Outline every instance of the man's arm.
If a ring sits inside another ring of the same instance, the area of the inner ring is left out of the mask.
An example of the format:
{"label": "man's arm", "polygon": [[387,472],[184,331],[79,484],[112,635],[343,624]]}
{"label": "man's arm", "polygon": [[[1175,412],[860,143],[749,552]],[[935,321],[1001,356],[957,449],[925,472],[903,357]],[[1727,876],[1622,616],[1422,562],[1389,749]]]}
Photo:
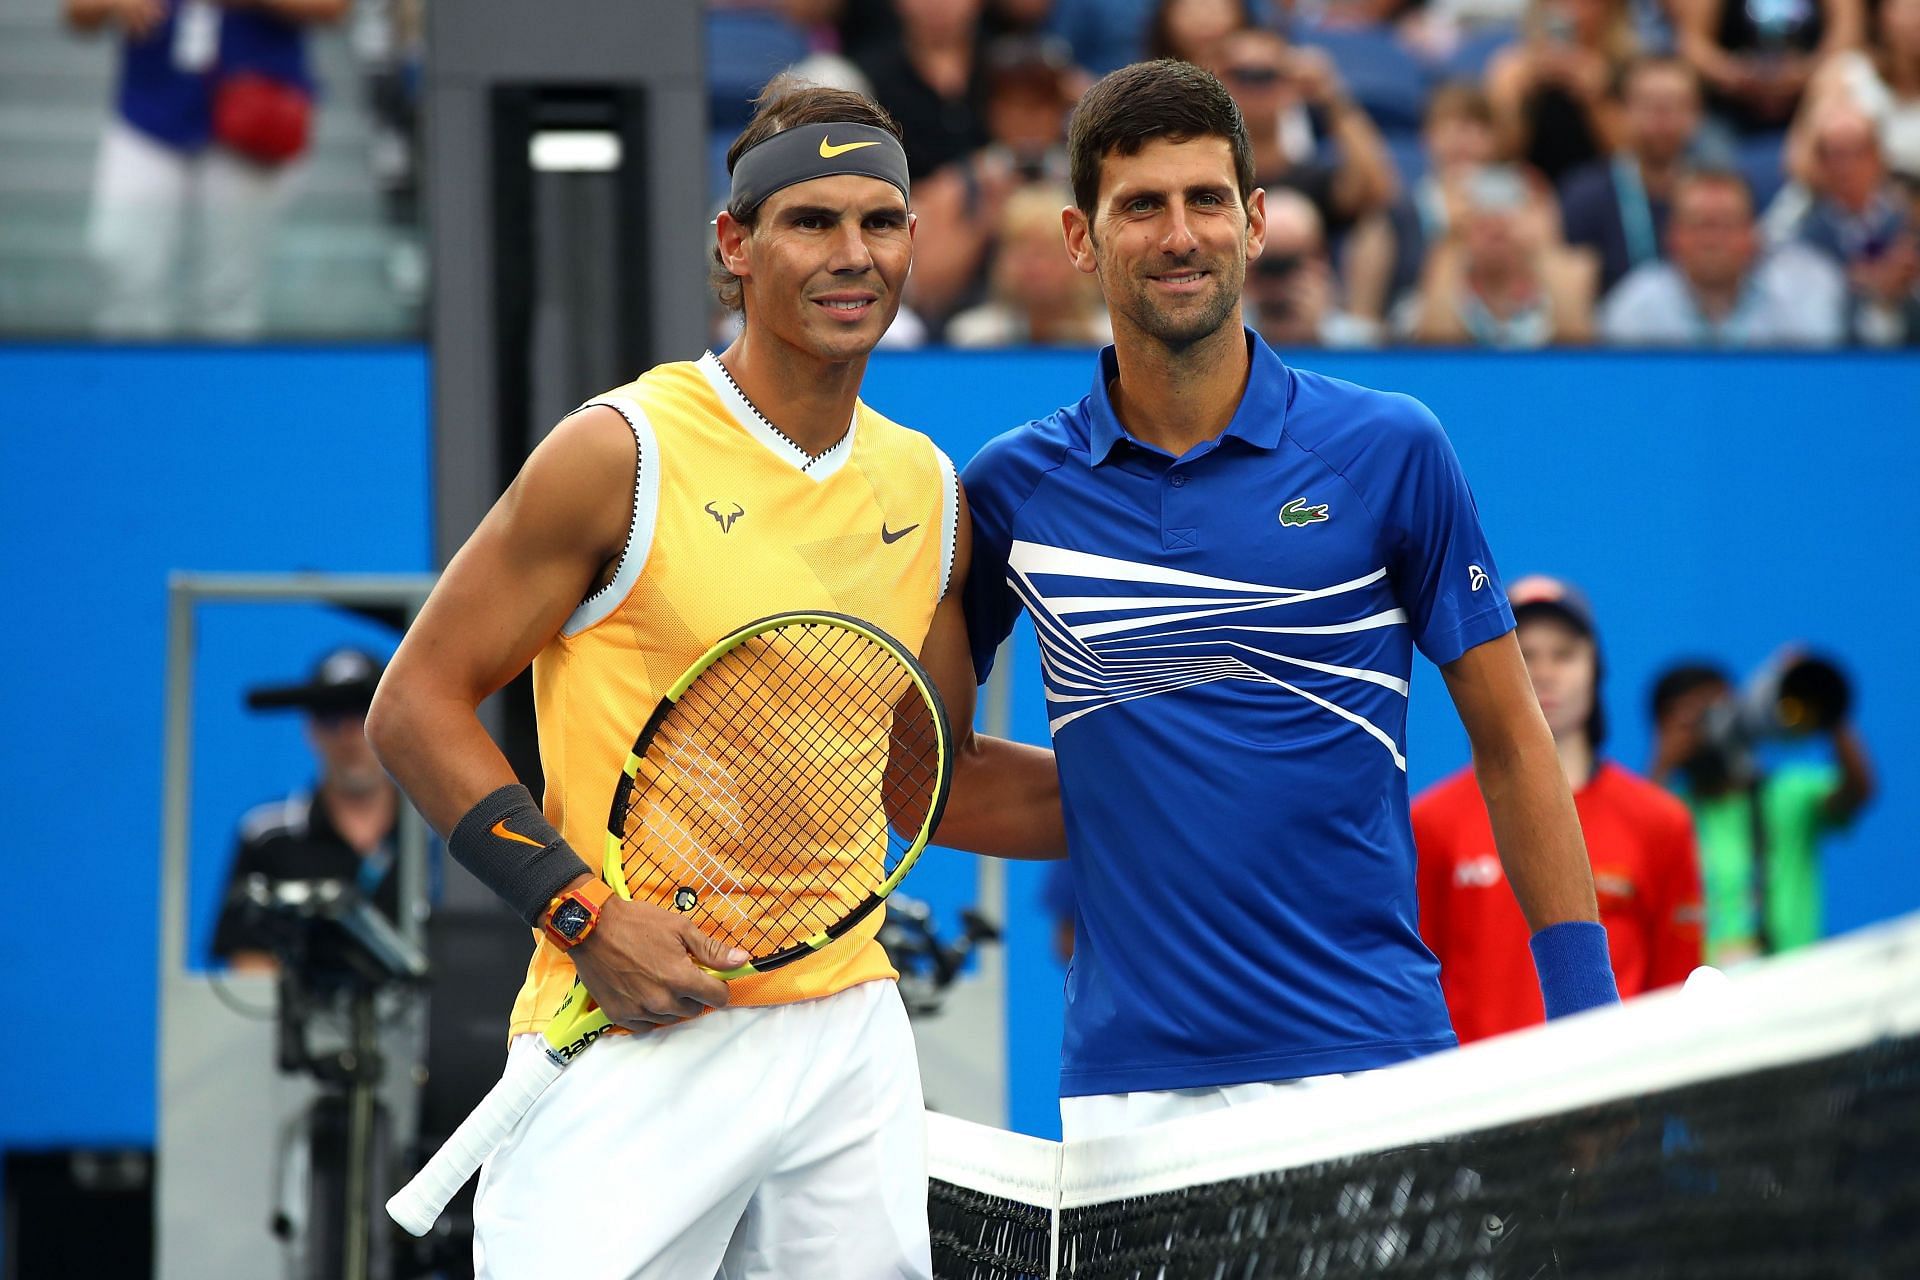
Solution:
{"label": "man's arm", "polygon": [[960,496],[954,560],[948,593],[937,607],[919,657],[938,689],[954,734],[954,777],[940,827],[933,837],[937,843],[978,853],[1011,858],[1058,858],[1066,853],[1057,771],[1052,750],[976,734],[972,729],[976,687],[962,603],[963,585],[971,565],[971,522],[964,494]]}
{"label": "man's arm", "polygon": [[[530,457],[523,470],[447,568],[384,674],[367,720],[367,737],[385,766],[434,829],[447,836],[484,800],[518,784],[511,768],[478,719],[478,705],[523,670],[560,629],[573,610],[612,570],[630,523],[635,458],[633,434],[616,411],[597,407],[565,419]],[[594,931],[570,954],[587,986],[617,1024],[634,1026],[674,1021],[727,1001],[725,984],[701,971],[695,961],[720,969],[742,964],[680,918],[650,906],[611,899]],[[555,836],[530,854],[525,839],[503,838],[479,851],[492,869],[509,876],[532,859],[570,850]],[[581,859],[574,885],[592,879],[591,865]],[[465,842],[453,838],[449,846],[459,859]]]}
{"label": "man's arm", "polygon": [[1530,944],[1548,1018],[1618,1002],[1604,928],[1600,926],[1591,870],[1570,792],[1512,631],[1473,647],[1441,669],[1471,742],[1475,771],[1487,808],[1503,868],[1533,935]]}
{"label": "man's arm", "polygon": [[1471,743],[1475,774],[1485,800],[1501,861],[1531,932],[1565,921],[1598,922],[1598,913],[1590,866],[1570,792],[1512,632],[1474,647],[1441,669]]}
{"label": "man's arm", "polygon": [[1872,767],[1863,742],[1849,723],[1842,723],[1834,728],[1831,736],[1834,758],[1840,772],[1839,782],[1825,800],[1822,815],[1824,822],[1833,826],[1844,826],[1871,801],[1875,791],[1875,781]]}

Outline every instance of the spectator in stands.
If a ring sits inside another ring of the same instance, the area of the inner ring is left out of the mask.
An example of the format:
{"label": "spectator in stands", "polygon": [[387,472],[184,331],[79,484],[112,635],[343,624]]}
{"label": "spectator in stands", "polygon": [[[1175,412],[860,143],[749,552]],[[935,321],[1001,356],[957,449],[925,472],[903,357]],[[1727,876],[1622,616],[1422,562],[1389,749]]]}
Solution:
{"label": "spectator in stands", "polygon": [[1883,157],[1892,172],[1920,182],[1920,0],[1881,0],[1877,23],[1879,39],[1871,50],[1844,49],[1818,67],[1796,117],[1788,139],[1787,170],[1797,182],[1810,185],[1816,178],[1811,126],[1818,113],[1834,97],[1851,103],[1877,121]]}
{"label": "spectator in stands", "polygon": [[1076,270],[1064,248],[1061,211],[1074,198],[1066,184],[1036,183],[1018,189],[1006,202],[999,226],[991,274],[990,301],[952,317],[946,337],[953,346],[974,348],[1018,345],[1100,347],[1113,340],[1097,280]]}
{"label": "spectator in stands", "polygon": [[1065,143],[1066,122],[1084,77],[1071,63],[1070,50],[1059,37],[1021,36],[998,39],[986,48],[989,88],[987,112],[990,161],[1011,170],[1022,182],[1045,180],[1064,183],[1069,179]]}
{"label": "spectator in stands", "polygon": [[902,31],[898,43],[864,51],[854,59],[871,88],[871,96],[902,126],[912,180],[916,181],[970,155],[988,143],[985,120],[988,83],[979,34],[983,0],[891,0]]}
{"label": "spectator in stands", "polygon": [[1872,766],[1862,740],[1844,715],[1826,734],[1832,763],[1797,763],[1760,771],[1710,727],[1724,722],[1735,688],[1724,670],[1713,664],[1690,663],[1673,666],[1657,679],[1651,699],[1656,741],[1651,778],[1676,791],[1692,810],[1699,841],[1705,894],[1708,961],[1718,966],[1819,941],[1825,932],[1820,842],[1825,836],[1850,824],[1872,799],[1875,788]]}
{"label": "spectator in stands", "polygon": [[1623,149],[1607,160],[1594,162],[1570,174],[1562,188],[1561,203],[1567,243],[1592,249],[1600,261],[1600,292],[1608,292],[1633,268],[1659,259],[1664,245],[1674,183],[1694,146],[1700,130],[1701,108],[1697,79],[1685,61],[1668,57],[1641,58],[1628,67],[1623,86]]}
{"label": "spectator in stands", "polygon": [[1877,255],[1907,221],[1906,197],[1891,178],[1873,119],[1848,101],[1832,101],[1824,105],[1809,129],[1812,157],[1811,205],[1791,228],[1790,235],[1847,266]]}
{"label": "spectator in stands", "polygon": [[[1601,693],[1603,668],[1593,613],[1583,593],[1563,581],[1536,575],[1521,579],[1509,588],[1520,649],[1577,808],[1619,994],[1624,998],[1681,982],[1703,961],[1701,876],[1690,814],[1663,789],[1601,756],[1607,724]],[[1417,853],[1421,937],[1440,962],[1442,987],[1456,1035],[1464,1043],[1542,1023],[1545,1011],[1528,962],[1528,928],[1503,873],[1475,772],[1470,765],[1413,800],[1411,818]]]}
{"label": "spectator in stands", "polygon": [[[1249,27],[1225,36],[1210,49],[1206,63],[1227,87],[1244,116],[1253,151],[1255,178],[1260,186],[1296,189],[1313,201],[1331,235],[1337,238],[1359,219],[1387,207],[1398,191],[1393,165],[1381,136],[1364,110],[1351,99],[1330,59],[1319,50],[1292,47],[1275,31]],[[1338,160],[1318,158],[1307,119],[1309,110],[1326,122],[1330,133],[1327,143]]]}
{"label": "spectator in stands", "polygon": [[1416,289],[1430,248],[1445,241],[1459,217],[1468,178],[1495,160],[1497,145],[1491,106],[1479,85],[1457,80],[1440,85],[1428,100],[1422,126],[1425,170],[1417,182],[1390,209],[1386,218],[1370,220],[1356,227],[1345,254],[1349,304],[1357,314],[1376,320],[1389,314]]}
{"label": "spectator in stands", "polygon": [[1245,288],[1244,310],[1248,323],[1276,348],[1374,346],[1380,342],[1380,326],[1340,309],[1338,283],[1327,253],[1324,228],[1317,208],[1299,192],[1277,188],[1266,191],[1266,234],[1261,255],[1250,263]]}
{"label": "spectator in stands", "polygon": [[1005,198],[1019,183],[1008,165],[990,163],[987,103],[990,81],[979,30],[983,0],[892,0],[903,32],[899,45],[868,52],[858,62],[875,99],[901,123],[914,184],[914,205],[918,221],[915,270],[906,295],[909,306],[935,329],[976,290]]}
{"label": "spectator in stands", "polygon": [[1560,243],[1550,197],[1534,191],[1523,174],[1512,167],[1491,167],[1477,172],[1463,184],[1464,207],[1452,235],[1429,255],[1416,304],[1402,323],[1416,342],[1520,349],[1590,341],[1592,334],[1594,286],[1597,269],[1588,255],[1571,253]]}
{"label": "spectator in stands", "polygon": [[[1048,29],[1066,38],[1074,51],[1075,62],[1097,77],[1148,56],[1155,39],[1151,33],[1162,26],[1161,12],[1182,7],[1162,0],[1052,0]],[[1236,6],[1245,16],[1244,21],[1218,17],[1230,6],[1202,4],[1188,12],[1175,15],[1175,24],[1199,28],[1199,45],[1241,25],[1267,23],[1275,16],[1273,0],[1239,0]]]}
{"label": "spectator in stands", "polygon": [[1849,286],[1849,330],[1854,339],[1874,345],[1900,345],[1920,340],[1914,321],[1920,318],[1920,298],[1915,291],[1920,278],[1920,262],[1907,194],[1888,172],[1874,120],[1846,98],[1831,97],[1823,103],[1808,129],[1813,160],[1809,203],[1788,232],[1794,239],[1827,255],[1845,271]]}
{"label": "spectator in stands", "polygon": [[[716,5],[741,4],[752,7],[762,4],[779,8],[790,22],[813,33],[816,42],[855,62],[881,56],[898,47],[902,37],[902,21],[893,0],[776,0],[712,0]],[[979,10],[978,25],[983,41],[1006,35],[1035,33],[1044,27],[1049,17],[1049,0],[986,0]]]}
{"label": "spectator in stands", "polygon": [[239,969],[272,969],[272,932],[250,900],[253,889],[291,880],[333,879],[348,882],[392,920],[398,917],[398,876],[393,874],[399,816],[398,792],[367,744],[364,721],[382,670],[380,662],[360,650],[342,647],[322,658],[305,684],[251,690],[249,703],[257,709],[292,708],[307,713],[307,737],[319,769],[314,784],[250,811],[243,819],[226,898],[213,941],[213,955]]}
{"label": "spectator in stands", "polygon": [[1158,0],[1147,28],[1143,55],[1146,59],[1173,58],[1203,65],[1209,53],[1226,35],[1254,26],[1263,15],[1256,14],[1250,0]]}
{"label": "spectator in stands", "polygon": [[1795,3],[1754,4],[1746,0],[1674,0],[1677,52],[1696,68],[1706,87],[1708,104],[1715,115],[1743,134],[1785,129],[1817,63],[1860,44],[1864,31],[1863,0],[1801,0]]}
{"label": "spectator in stands", "polygon": [[1796,245],[1784,245],[1761,257],[1750,192],[1743,178],[1729,170],[1697,170],[1682,175],[1675,188],[1667,238],[1668,261],[1647,263],[1629,273],[1606,300],[1600,324],[1605,340],[1616,345],[1693,346],[1830,346],[1841,342],[1844,330],[1845,287],[1839,271],[1817,253]]}
{"label": "spectator in stands", "polygon": [[[88,242],[104,285],[98,328],[110,336],[154,337],[168,334],[184,318],[206,337],[249,339],[262,330],[265,260],[295,164],[307,146],[314,87],[305,50],[306,27],[342,18],[349,0],[266,0],[228,6],[170,0],[64,0],[67,22],[84,33],[112,27],[123,37],[119,94],[99,150]],[[185,304],[176,317],[171,286],[183,257],[195,265]],[[182,255],[189,234],[194,251]]]}
{"label": "spectator in stands", "polygon": [[1487,85],[1505,156],[1527,163],[1556,185],[1569,171],[1613,153],[1619,132],[1611,89],[1637,48],[1626,0],[1531,0],[1520,40],[1497,55],[1488,71]]}

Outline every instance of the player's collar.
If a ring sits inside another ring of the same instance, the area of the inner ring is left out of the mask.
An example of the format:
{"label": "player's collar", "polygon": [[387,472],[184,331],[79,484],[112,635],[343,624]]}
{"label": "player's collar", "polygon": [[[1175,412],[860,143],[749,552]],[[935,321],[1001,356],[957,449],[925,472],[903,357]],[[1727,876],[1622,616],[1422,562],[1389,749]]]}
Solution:
{"label": "player's collar", "polygon": [[[1277,448],[1283,433],[1291,395],[1291,373],[1270,346],[1251,328],[1244,330],[1251,358],[1248,385],[1231,421],[1221,434],[1221,439],[1232,437],[1262,451]],[[1119,376],[1116,348],[1108,345],[1100,354],[1089,404],[1089,450],[1094,466],[1108,461],[1118,444],[1133,440],[1116,415],[1108,388]]]}
{"label": "player's collar", "polygon": [[706,351],[696,365],[729,413],[744,430],[770,451],[815,481],[822,481],[837,472],[851,455],[859,414],[858,401],[844,435],[824,452],[810,456],[783,432],[746,397],[713,351]]}

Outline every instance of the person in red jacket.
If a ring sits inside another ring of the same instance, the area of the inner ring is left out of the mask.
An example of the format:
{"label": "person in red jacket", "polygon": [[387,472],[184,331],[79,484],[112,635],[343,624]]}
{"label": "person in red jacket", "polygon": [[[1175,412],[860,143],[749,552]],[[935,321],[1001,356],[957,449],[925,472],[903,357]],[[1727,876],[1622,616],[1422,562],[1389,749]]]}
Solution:
{"label": "person in red jacket", "polygon": [[[1599,689],[1603,669],[1591,606],[1576,587],[1538,574],[1514,583],[1509,592],[1522,653],[1575,798],[1621,997],[1680,982],[1703,960],[1701,879],[1691,819],[1685,807],[1661,788],[1598,754],[1606,729]],[[1440,962],[1442,986],[1457,1036],[1464,1043],[1541,1023],[1545,1015],[1528,956],[1526,923],[1503,876],[1485,803],[1470,765],[1421,794],[1411,808],[1418,859],[1420,932]]]}

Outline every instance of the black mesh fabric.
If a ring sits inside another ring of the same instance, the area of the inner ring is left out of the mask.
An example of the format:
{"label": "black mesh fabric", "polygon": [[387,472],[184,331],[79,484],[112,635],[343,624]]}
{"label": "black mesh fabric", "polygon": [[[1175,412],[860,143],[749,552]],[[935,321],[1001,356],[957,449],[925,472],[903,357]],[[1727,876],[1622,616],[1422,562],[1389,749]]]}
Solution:
{"label": "black mesh fabric", "polygon": [[[1058,1276],[1106,1280],[1396,1277],[1427,1280],[1915,1280],[1920,1277],[1920,1041],[1910,1035],[1807,1061],[1713,1079],[1420,1144],[1060,1211]],[[1047,1275],[1049,1210],[936,1181],[930,1197],[938,1278],[982,1280]]]}
{"label": "black mesh fabric", "polygon": [[1049,1280],[1053,1229],[1051,1210],[1007,1197],[989,1194],[935,1178],[929,1182],[929,1215],[935,1276],[947,1280]]}

